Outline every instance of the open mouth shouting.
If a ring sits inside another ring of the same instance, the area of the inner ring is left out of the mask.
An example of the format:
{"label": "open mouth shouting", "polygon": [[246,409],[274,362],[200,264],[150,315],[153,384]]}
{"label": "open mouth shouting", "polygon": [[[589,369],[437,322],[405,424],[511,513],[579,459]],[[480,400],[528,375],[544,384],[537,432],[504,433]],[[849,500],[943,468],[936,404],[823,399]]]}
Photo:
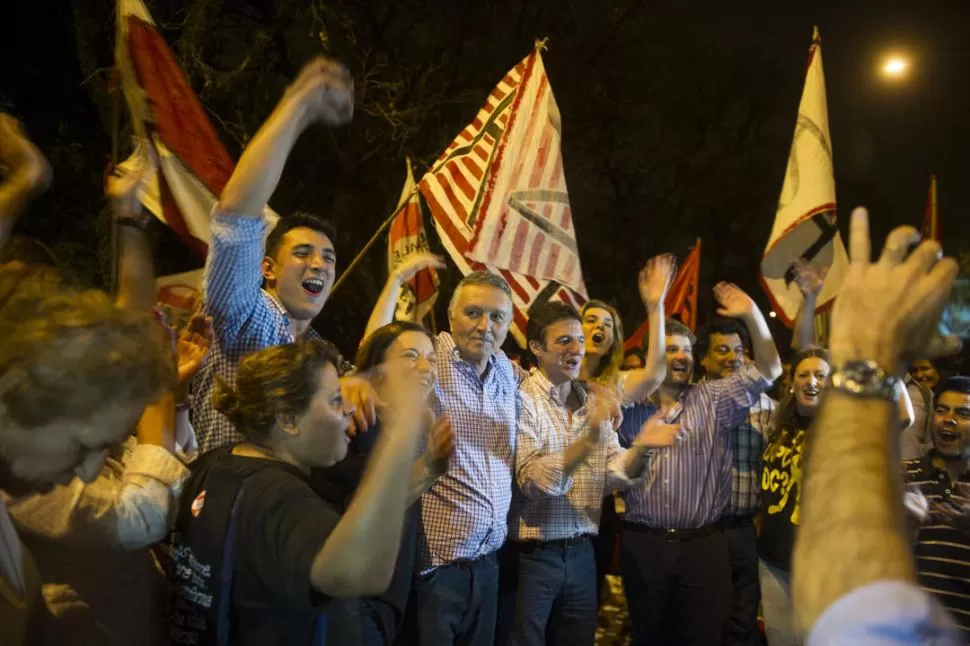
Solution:
{"label": "open mouth shouting", "polygon": [[561,365],[564,372],[571,375],[579,373],[582,361],[581,357],[573,355],[574,356],[568,356],[561,359]]}
{"label": "open mouth shouting", "polygon": [[305,294],[309,297],[314,298],[320,295],[324,288],[325,284],[323,280],[318,278],[307,278],[302,281],[301,285]]}
{"label": "open mouth shouting", "polygon": [[818,402],[820,394],[820,389],[815,386],[809,386],[802,390],[802,397],[806,403],[811,403],[813,404]]}
{"label": "open mouth shouting", "polygon": [[592,334],[591,338],[594,344],[601,345],[605,340],[605,334],[601,331],[598,330]]}
{"label": "open mouth shouting", "polygon": [[679,381],[682,380],[686,381],[689,375],[689,366],[687,362],[683,361],[672,361],[669,367],[669,371],[674,378]]}
{"label": "open mouth shouting", "polygon": [[938,436],[941,441],[948,444],[959,441],[960,437],[960,433],[954,430],[946,428],[941,428],[938,432]]}

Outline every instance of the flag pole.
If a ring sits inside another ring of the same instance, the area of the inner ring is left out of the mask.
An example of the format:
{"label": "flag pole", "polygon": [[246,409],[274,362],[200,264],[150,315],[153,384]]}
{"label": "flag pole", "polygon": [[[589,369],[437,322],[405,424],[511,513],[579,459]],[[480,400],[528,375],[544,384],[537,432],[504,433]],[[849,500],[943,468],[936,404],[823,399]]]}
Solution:
{"label": "flag pole", "polygon": [[[348,276],[358,265],[369,250],[381,235],[391,224],[401,208],[400,204],[380,226],[335,282],[330,292],[331,297]],[[420,185],[416,184],[400,203],[405,204],[417,191]]]}

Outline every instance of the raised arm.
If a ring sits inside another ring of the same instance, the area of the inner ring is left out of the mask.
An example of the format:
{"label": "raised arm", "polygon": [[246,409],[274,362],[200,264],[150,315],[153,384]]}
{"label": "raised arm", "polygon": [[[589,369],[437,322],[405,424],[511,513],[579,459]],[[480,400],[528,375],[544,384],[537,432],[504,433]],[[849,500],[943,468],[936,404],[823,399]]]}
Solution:
{"label": "raised arm", "polygon": [[[878,643],[860,640],[858,636],[899,635],[898,643],[930,643],[933,627],[929,617],[908,624],[898,609],[911,606],[922,597],[915,587],[915,567],[904,530],[901,481],[894,443],[898,436],[896,403],[875,395],[853,395],[833,385],[827,394],[815,420],[809,454],[805,466],[800,527],[794,551],[792,588],[796,622],[805,632],[816,623],[816,643]],[[867,214],[862,208],[853,212],[850,235],[850,267],[833,310],[830,339],[834,375],[854,362],[872,362],[889,375],[902,378],[904,362],[922,352],[931,355],[960,344],[936,337],[934,330],[958,269],[956,261],[942,258],[939,244],[925,241],[907,257],[909,246],[919,239],[916,230],[905,226],[891,232],[879,261],[871,264]],[[870,597],[846,596],[865,588]],[[824,612],[842,598],[843,602],[831,613]]]}
{"label": "raised arm", "polygon": [[782,375],[782,367],[780,358],[766,321],[754,301],[744,292],[732,283],[721,282],[714,287],[714,295],[720,306],[717,311],[719,315],[739,319],[744,322],[750,332],[754,362],[761,374],[770,381],[774,381]]}
{"label": "raised arm", "polygon": [[212,218],[210,247],[205,269],[204,286],[207,311],[212,315],[217,335],[221,338],[232,338],[260,305],[261,266],[264,255],[263,239],[266,226],[261,213],[277,186],[288,156],[301,133],[311,124],[318,121],[334,126],[347,122],[353,114],[353,84],[347,71],[337,63],[319,57],[306,65],[284,95],[270,116],[250,142],[223,191]]}
{"label": "raised arm", "polygon": [[803,297],[803,303],[796,318],[792,338],[792,347],[797,351],[815,344],[814,317],[818,296],[823,286],[827,268],[817,269],[800,258],[794,262],[795,274],[795,280]]}
{"label": "raised arm", "polygon": [[288,89],[271,115],[249,143],[220,197],[220,209],[238,215],[259,217],[277,186],[287,159],[297,139],[308,126],[317,121],[334,127],[350,121],[353,115],[353,81],[348,71],[337,62],[323,58],[318,58],[305,65],[296,79]]}
{"label": "raised arm", "polygon": [[137,142],[132,156],[116,168],[106,182],[106,193],[118,232],[118,283],[116,301],[120,306],[141,310],[149,310],[155,303],[156,289],[154,265],[150,239],[147,232],[147,224],[150,217],[144,212],[140,197],[151,175],[153,163],[147,142]]}
{"label": "raised arm", "polygon": [[623,403],[629,404],[641,401],[655,391],[665,379],[666,365],[664,346],[665,334],[665,323],[664,300],[671,283],[676,273],[676,261],[672,254],[663,254],[649,260],[639,274],[638,283],[641,298],[647,313],[649,326],[644,369],[628,371],[623,384]]}
{"label": "raised arm", "polygon": [[382,593],[390,583],[395,567],[405,513],[410,501],[409,487],[420,439],[425,428],[424,417],[425,405],[417,384],[394,383],[382,394],[386,403],[381,415],[383,426],[359,485],[344,515],[314,558],[311,568],[311,582],[315,589],[329,596],[349,597],[370,596]]}
{"label": "raised arm", "polygon": [[0,241],[0,249],[5,245],[14,226],[30,201],[46,190],[50,183],[52,174],[51,167],[39,149],[26,137],[18,120],[6,113],[0,113],[0,181]]}
{"label": "raised arm", "polygon": [[391,273],[368,320],[364,335],[365,339],[379,328],[392,322],[401,287],[403,283],[410,279],[423,269],[434,267],[441,268],[445,266],[441,258],[429,253],[418,253],[412,255]]}

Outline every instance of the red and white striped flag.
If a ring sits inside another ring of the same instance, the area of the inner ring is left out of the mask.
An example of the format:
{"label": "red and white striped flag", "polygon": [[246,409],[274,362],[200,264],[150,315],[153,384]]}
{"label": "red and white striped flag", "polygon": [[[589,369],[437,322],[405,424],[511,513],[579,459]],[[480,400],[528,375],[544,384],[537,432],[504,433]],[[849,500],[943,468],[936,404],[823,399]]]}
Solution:
{"label": "red and white striped flag", "polygon": [[848,258],[836,224],[835,185],[831,141],[829,132],[825,84],[819,32],[816,28],[810,50],[808,68],[799,107],[793,140],[774,225],[764,251],[761,266],[761,283],[780,320],[791,327],[803,299],[794,278],[793,262],[799,257],[817,268],[829,267],[819,298],[816,311],[824,311],[831,307],[848,270]]}
{"label": "red and white striped flag", "polygon": [[[136,139],[146,142],[151,146],[157,167],[142,196],[142,202],[153,215],[176,232],[186,244],[204,259],[210,238],[210,212],[233,171],[234,163],[219,138],[202,105],[194,94],[172,52],[159,33],[149,12],[141,0],[117,0],[116,63]],[[186,281],[202,273],[179,276],[181,286]],[[264,216],[273,222],[277,218],[268,208]]]}
{"label": "red and white striped flag", "polygon": [[447,251],[464,274],[485,269],[501,274],[512,286],[514,307],[512,333],[520,344],[525,346],[525,330],[529,308],[540,301],[560,300],[578,307],[588,298],[582,275],[564,175],[560,141],[560,116],[540,55],[541,44],[537,43],[536,49],[506,74],[489,96],[476,117],[445,150],[419,185],[432,213],[437,231]]}
{"label": "red and white striped flag", "polygon": [[931,176],[930,185],[922,228],[922,238],[942,242],[937,203],[937,183],[935,174]]}
{"label": "red and white striped flag", "polygon": [[[429,253],[429,247],[424,227],[420,197],[415,189],[415,185],[410,158],[407,161],[407,175],[402,191],[397,214],[390,226],[388,240],[388,268],[389,274],[411,255],[417,253]],[[435,268],[428,268],[420,271],[402,287],[395,313],[395,320],[421,321],[432,308],[437,298],[438,290],[438,277]]]}

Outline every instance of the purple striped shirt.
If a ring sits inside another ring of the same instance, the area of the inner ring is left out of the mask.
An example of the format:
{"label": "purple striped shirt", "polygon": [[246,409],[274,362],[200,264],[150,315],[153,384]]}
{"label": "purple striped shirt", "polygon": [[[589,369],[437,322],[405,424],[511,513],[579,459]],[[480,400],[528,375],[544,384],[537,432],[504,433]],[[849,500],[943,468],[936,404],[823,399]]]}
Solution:
{"label": "purple striped shirt", "polygon": [[[682,437],[675,446],[657,451],[650,460],[643,482],[621,494],[626,506],[625,520],[651,527],[667,529],[688,529],[704,527],[717,521],[729,504],[731,495],[732,431],[746,419],[749,408],[759,400],[759,395],[770,387],[770,383],[753,364],[747,364],[735,375],[722,379],[705,381],[688,387],[683,391],[680,401],[682,409],[674,421],[680,423]],[[636,420],[644,421],[657,410],[652,404],[641,404],[623,411],[629,418],[620,429],[621,444],[628,446],[639,427]]]}

